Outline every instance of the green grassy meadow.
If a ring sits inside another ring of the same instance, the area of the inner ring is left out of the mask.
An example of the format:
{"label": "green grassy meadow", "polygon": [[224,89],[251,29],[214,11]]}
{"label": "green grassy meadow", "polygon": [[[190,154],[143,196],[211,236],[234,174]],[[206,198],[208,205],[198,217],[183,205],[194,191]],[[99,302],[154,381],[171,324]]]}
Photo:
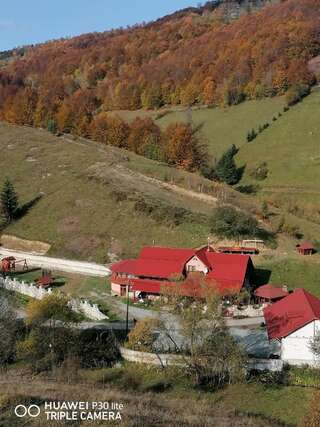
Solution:
{"label": "green grassy meadow", "polygon": [[[295,191],[306,195],[311,194],[311,197],[319,196],[320,168],[320,132],[319,121],[320,99],[320,90],[315,90],[311,95],[282,115],[277,121],[272,123],[270,127],[263,132],[253,141],[244,145],[241,149],[238,155],[238,163],[246,163],[248,172],[251,166],[260,161],[266,161],[270,167],[270,172],[266,180],[261,182],[261,186],[266,189],[275,190],[282,188]],[[252,182],[247,173],[244,178],[244,182]]]}
{"label": "green grassy meadow", "polygon": [[257,101],[248,101],[239,105],[225,108],[198,108],[196,107],[188,109],[183,107],[165,108],[158,111],[147,111],[143,110],[135,111],[120,111],[114,112],[127,121],[131,121],[136,117],[151,116],[162,129],[166,128],[170,124],[176,122],[191,122],[196,127],[198,127],[204,137],[208,142],[209,152],[213,159],[218,157],[234,143],[238,148],[245,144],[247,132],[253,128],[257,128],[266,122],[271,122],[273,117],[283,110],[284,102],[283,98],[279,97],[275,98],[268,98]]}
{"label": "green grassy meadow", "polygon": [[316,296],[320,297],[320,255],[306,256],[302,256],[290,254],[288,257],[278,257],[274,256],[270,259],[264,259],[263,256],[258,259],[256,259],[255,264],[257,267],[270,272],[269,283],[280,285],[286,284],[290,290],[298,288],[304,288]]}
{"label": "green grassy meadow", "polygon": [[[23,218],[6,228],[5,232],[25,239],[42,241],[52,244],[50,253],[73,258],[101,261],[109,261],[108,252],[121,256],[131,256],[136,254],[142,246],[154,242],[176,246],[198,246],[207,239],[208,229],[198,215],[209,214],[212,208],[212,203],[195,199],[192,195],[175,193],[166,188],[161,188],[158,182],[148,181],[143,174],[149,172],[155,179],[170,172],[168,167],[120,150],[110,150],[75,141],[56,138],[46,132],[29,128],[21,128],[2,124],[0,128],[0,145],[4,154],[0,157],[0,168],[6,172],[0,178],[0,185],[7,176],[13,181],[22,203],[28,202],[42,192],[42,197]],[[169,211],[171,206],[183,208],[193,216],[192,220],[183,222],[176,226],[171,223],[170,218],[157,220],[136,210],[135,203],[141,198],[159,205],[165,211]],[[182,186],[189,180],[193,179],[193,175],[173,170],[170,179],[179,179]]]}

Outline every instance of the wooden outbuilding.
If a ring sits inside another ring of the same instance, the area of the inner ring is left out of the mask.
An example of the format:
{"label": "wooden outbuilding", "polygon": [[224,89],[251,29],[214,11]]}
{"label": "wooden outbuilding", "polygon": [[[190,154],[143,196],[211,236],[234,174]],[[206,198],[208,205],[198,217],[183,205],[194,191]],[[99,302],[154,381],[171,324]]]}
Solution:
{"label": "wooden outbuilding", "polygon": [[286,286],[276,286],[271,284],[267,284],[257,288],[254,292],[255,297],[260,301],[258,302],[267,302],[272,303],[278,301],[283,298],[287,296],[289,294]]}
{"label": "wooden outbuilding", "polygon": [[315,253],[316,251],[314,246],[311,242],[307,241],[305,241],[300,244],[296,245],[297,250],[299,254],[304,255],[311,255]]}

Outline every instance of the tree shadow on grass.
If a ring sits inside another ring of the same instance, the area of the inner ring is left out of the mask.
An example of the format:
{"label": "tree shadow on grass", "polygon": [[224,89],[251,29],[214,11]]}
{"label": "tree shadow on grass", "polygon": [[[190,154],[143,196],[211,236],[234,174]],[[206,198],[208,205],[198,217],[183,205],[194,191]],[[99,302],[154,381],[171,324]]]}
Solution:
{"label": "tree shadow on grass", "polygon": [[255,268],[254,273],[252,278],[252,282],[255,288],[259,287],[260,286],[269,283],[269,282],[271,275],[271,270],[267,269],[259,268]]}
{"label": "tree shadow on grass", "polygon": [[39,202],[42,197],[42,194],[40,194],[38,195],[28,202],[18,207],[15,213],[15,220],[19,220],[20,219],[24,216]]}
{"label": "tree shadow on grass", "polygon": [[29,268],[26,270],[21,270],[15,271],[10,273],[10,277],[14,277],[26,274],[26,273],[37,272],[41,272],[41,268],[35,267],[33,268]]}

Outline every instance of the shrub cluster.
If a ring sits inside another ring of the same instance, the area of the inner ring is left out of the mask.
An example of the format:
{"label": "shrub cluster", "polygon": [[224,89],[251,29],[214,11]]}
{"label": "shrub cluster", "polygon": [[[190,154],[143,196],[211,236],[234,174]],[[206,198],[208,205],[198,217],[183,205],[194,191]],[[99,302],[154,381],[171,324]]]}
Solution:
{"label": "shrub cluster", "polygon": [[310,94],[310,86],[302,84],[298,85],[295,85],[290,88],[289,89],[286,93],[285,98],[288,106],[290,106],[294,105],[298,103],[305,97]]}
{"label": "shrub cluster", "polygon": [[159,223],[166,223],[170,225],[177,226],[183,223],[188,222],[198,222],[202,220],[200,219],[206,220],[200,216],[202,215],[197,215],[197,217],[190,211],[186,209],[181,207],[171,206],[162,202],[159,200],[151,200],[143,198],[140,198],[135,202],[134,207],[135,211],[142,213],[150,217],[154,220]]}
{"label": "shrub cluster", "polygon": [[261,162],[261,163],[254,167],[249,170],[249,175],[253,178],[260,181],[264,180],[267,178],[269,171],[268,167],[267,162]]}

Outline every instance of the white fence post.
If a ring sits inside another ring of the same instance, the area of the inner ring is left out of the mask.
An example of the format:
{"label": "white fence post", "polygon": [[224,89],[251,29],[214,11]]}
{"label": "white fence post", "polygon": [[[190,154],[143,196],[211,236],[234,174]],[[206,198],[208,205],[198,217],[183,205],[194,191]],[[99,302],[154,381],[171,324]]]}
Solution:
{"label": "white fence post", "polygon": [[[52,294],[52,290],[50,287],[48,290],[40,287],[38,287],[33,284],[28,284],[23,281],[20,282],[14,278],[13,279],[6,277],[5,279],[1,278],[0,282],[0,286],[3,286],[6,290],[17,292],[24,295],[40,300],[46,296]],[[69,303],[70,308],[74,311],[83,314],[90,319],[98,321],[108,319],[110,318],[101,312],[96,304],[92,304],[86,300],[84,301],[72,299]]]}

